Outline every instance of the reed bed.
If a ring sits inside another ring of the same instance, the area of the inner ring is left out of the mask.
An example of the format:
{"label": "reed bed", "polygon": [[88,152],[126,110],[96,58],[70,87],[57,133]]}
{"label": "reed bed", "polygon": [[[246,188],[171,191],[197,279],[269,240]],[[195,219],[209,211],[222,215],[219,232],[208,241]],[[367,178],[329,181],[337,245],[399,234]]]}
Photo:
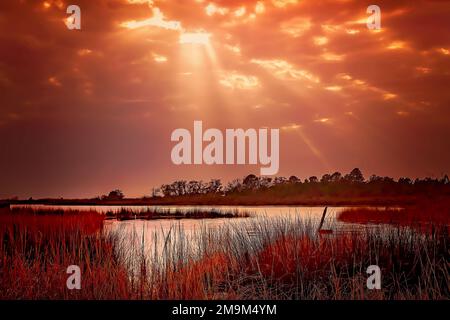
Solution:
{"label": "reed bed", "polygon": [[[432,233],[420,234],[409,228],[378,227],[359,232],[321,236],[316,234],[316,226],[313,222],[290,218],[279,218],[270,220],[259,220],[237,225],[228,225],[216,230],[201,230],[195,253],[186,258],[186,251],[180,254],[177,263],[173,258],[163,263],[166,268],[157,272],[160,277],[151,291],[154,295],[148,297],[154,299],[370,299],[449,299],[449,271],[448,234],[446,228],[435,228]],[[366,271],[369,265],[379,265],[382,271],[382,290],[368,290],[366,284],[367,276]],[[180,238],[168,239],[173,250],[186,247],[178,242]]]}
{"label": "reed bed", "polygon": [[387,208],[383,209],[363,208],[355,208],[343,211],[337,217],[338,221],[349,223],[364,225],[370,224],[375,225],[383,224],[388,225],[401,226],[413,228],[420,232],[431,232],[436,226],[445,227],[450,231],[450,205],[449,201],[444,202],[442,201],[435,202],[427,201],[426,203],[422,203],[415,206],[407,206],[403,208]]}
{"label": "reed bed", "polygon": [[[25,209],[17,210],[1,209],[0,216],[0,299],[105,299],[132,298],[127,270],[118,257],[116,247],[119,240],[113,235],[106,235],[102,232],[104,220],[103,216],[94,211],[84,212],[70,211],[48,212]],[[66,286],[67,275],[66,270],[69,265],[79,265],[83,275],[83,290],[68,290]]]}
{"label": "reed bed", "polygon": [[[73,214],[39,215],[28,213],[11,216],[11,211],[0,215],[0,299],[449,299],[449,272],[448,229],[437,225],[429,232],[423,233],[409,227],[382,225],[362,231],[350,233],[317,234],[317,223],[295,217],[258,218],[236,222],[232,220],[220,226],[212,228],[205,224],[189,233],[178,223],[174,222],[168,230],[155,231],[153,243],[145,243],[144,230],[130,234],[106,231],[97,213],[78,213],[75,220]],[[82,270],[82,290],[68,290],[65,285],[67,265],[78,264]],[[370,290],[366,288],[367,267],[374,264],[379,265],[382,272],[382,290]],[[86,226],[98,225],[93,229]]]}
{"label": "reed bed", "polygon": [[122,208],[117,211],[107,211],[105,216],[109,219],[125,220],[142,219],[146,220],[167,219],[206,219],[229,218],[241,218],[250,217],[251,213],[245,211],[233,210],[214,209],[190,208],[185,210],[179,209],[149,208],[144,209]]}

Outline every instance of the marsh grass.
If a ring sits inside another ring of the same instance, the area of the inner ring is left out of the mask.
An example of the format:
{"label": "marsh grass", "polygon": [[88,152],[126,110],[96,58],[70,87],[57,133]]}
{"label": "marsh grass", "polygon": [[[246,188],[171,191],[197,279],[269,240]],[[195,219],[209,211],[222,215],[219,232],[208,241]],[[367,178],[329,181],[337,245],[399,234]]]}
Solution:
{"label": "marsh grass", "polygon": [[[44,213],[44,211],[28,210],[14,210],[2,209],[0,213],[0,288],[0,299],[92,299],[129,298],[129,289],[128,272],[117,255],[117,238],[113,235],[105,235],[102,231],[104,218],[96,212],[83,212],[73,211]],[[83,289],[70,291],[66,287],[67,267],[74,264],[80,266],[83,276]]]}
{"label": "marsh grass", "polygon": [[190,208],[185,210],[179,209],[148,208],[145,209],[122,208],[117,211],[107,211],[105,216],[109,219],[116,219],[121,221],[126,220],[141,219],[145,220],[168,219],[206,219],[229,218],[243,218],[248,217],[252,214],[246,211],[232,210],[216,209]]}
{"label": "marsh grass", "polygon": [[[49,214],[26,212],[22,214],[3,212],[0,218],[0,277],[0,299],[449,299],[449,272],[448,229],[437,226],[425,234],[409,227],[382,225],[352,233],[335,232],[324,235],[317,234],[317,223],[297,217],[258,218],[236,222],[232,219],[222,225],[212,228],[205,224],[189,233],[178,223],[174,222],[171,228],[154,231],[152,244],[145,243],[145,228],[130,234],[105,231],[103,217],[94,212]],[[82,290],[66,290],[66,267],[74,263],[82,268]],[[370,290],[366,289],[367,267],[373,264],[379,265],[382,271],[382,290]]]}
{"label": "marsh grass", "polygon": [[[166,263],[167,268],[163,270],[156,295],[151,297],[157,299],[341,299],[449,299],[448,236],[446,228],[435,228],[432,233],[420,234],[408,228],[379,227],[360,232],[320,236],[315,233],[316,227],[313,222],[290,218],[278,218],[269,220],[260,220],[233,226],[229,224],[213,232],[203,233],[200,242],[196,246],[202,254],[200,260],[197,254],[185,259],[187,253],[183,253],[184,263],[172,264]],[[382,271],[382,290],[368,290],[366,286],[367,276],[366,272],[368,265],[378,264]],[[172,246],[176,248],[177,244],[173,242]]]}
{"label": "marsh grass", "polygon": [[344,210],[337,215],[337,220],[346,223],[365,225],[379,225],[381,224],[413,228],[419,232],[432,232],[438,225],[441,229],[447,227],[447,231],[450,231],[450,201],[440,201],[434,202],[428,201],[414,206],[407,206],[403,208],[388,208],[384,209],[376,208],[355,208]]}

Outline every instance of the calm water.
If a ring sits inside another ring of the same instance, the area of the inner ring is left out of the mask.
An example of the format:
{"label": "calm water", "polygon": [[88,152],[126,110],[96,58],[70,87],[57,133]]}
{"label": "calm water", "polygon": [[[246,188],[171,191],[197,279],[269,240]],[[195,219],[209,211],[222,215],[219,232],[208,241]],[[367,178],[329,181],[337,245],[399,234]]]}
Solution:
{"label": "calm water", "polygon": [[[166,211],[168,210],[172,212],[177,211],[185,212],[194,209],[200,208],[204,210],[212,209],[224,211],[231,211],[248,212],[252,216],[248,218],[240,218],[192,219],[170,220],[171,219],[149,220],[107,221],[107,225],[113,229],[118,228],[122,225],[136,225],[140,230],[143,226],[150,231],[153,230],[168,229],[175,224],[179,224],[186,230],[192,229],[200,226],[205,226],[212,227],[226,223],[232,220],[234,223],[251,219],[271,219],[283,217],[294,217],[302,219],[319,220],[322,216],[325,207],[285,206],[257,206],[253,207],[247,206],[153,206],[96,206],[44,205],[13,205],[10,207],[29,207],[43,209],[85,210],[91,210],[103,213],[110,211],[116,212],[122,209],[128,209],[138,211],[149,209],[160,209]],[[327,223],[332,223],[336,222],[336,215],[340,212],[351,207],[328,207],[326,218],[325,228]]]}
{"label": "calm water", "polygon": [[[223,227],[243,233],[245,237],[252,237],[258,232],[253,229],[255,224],[266,223],[269,227],[281,219],[297,219],[312,223],[316,227],[319,223],[325,207],[283,206],[258,206],[254,207],[244,206],[201,206],[202,209],[214,209],[224,211],[231,211],[247,212],[252,216],[245,218],[186,219],[175,220],[171,219],[147,220],[127,220],[123,221],[109,220],[105,221],[105,231],[117,234],[125,250],[134,252],[131,256],[136,257],[142,253],[153,261],[172,255],[176,256],[185,251],[188,256],[195,256],[195,250],[202,247],[204,243],[205,232],[210,235],[219,229]],[[33,205],[28,207],[43,209],[92,210],[104,213],[108,211],[118,211],[124,208],[138,211],[148,209],[154,209],[186,211],[198,208],[200,206],[59,206]],[[352,207],[328,207],[326,218],[323,228],[336,230],[349,228],[348,226],[338,222],[336,218],[338,213]],[[134,261],[130,261],[130,267],[137,270],[139,266]],[[350,228],[365,228],[354,226]],[[158,263],[164,264],[164,260]]]}
{"label": "calm water", "polygon": [[[248,224],[253,219],[277,219],[285,217],[308,220],[317,223],[320,221],[325,207],[317,206],[313,207],[297,206],[257,206],[253,207],[249,206],[196,206],[77,206],[63,205],[59,206],[55,205],[13,205],[10,207],[30,207],[42,209],[86,210],[91,210],[103,213],[110,211],[116,212],[122,209],[128,209],[138,211],[149,209],[159,209],[172,212],[177,211],[185,212],[193,209],[200,208],[204,210],[213,209],[224,211],[232,211],[247,212],[252,216],[245,218],[186,219],[174,220],[170,219],[148,220],[130,220],[122,221],[110,220],[106,221],[106,228],[111,231],[118,231],[127,233],[136,232],[147,234],[168,231],[175,227],[180,228],[187,232],[204,228],[213,228],[229,223],[237,224],[242,223]],[[328,207],[326,218],[323,228],[327,228],[331,226],[335,227],[343,224],[338,223],[336,219],[337,214],[342,211],[352,207]]]}

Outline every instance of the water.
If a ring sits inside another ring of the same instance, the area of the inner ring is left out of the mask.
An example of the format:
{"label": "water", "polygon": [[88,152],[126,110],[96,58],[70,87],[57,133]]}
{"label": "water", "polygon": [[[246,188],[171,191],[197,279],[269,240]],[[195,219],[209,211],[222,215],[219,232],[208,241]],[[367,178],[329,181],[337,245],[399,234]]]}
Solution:
{"label": "water", "polygon": [[[80,205],[76,206],[66,205],[13,205],[10,207],[30,207],[38,209],[88,210],[96,211],[102,213],[110,211],[116,212],[125,209],[136,211],[151,209],[159,209],[172,212],[178,211],[185,212],[191,210],[200,208],[204,210],[214,209],[226,212],[230,211],[247,212],[251,216],[247,218],[225,218],[203,219],[185,219],[175,220],[167,219],[145,220],[129,220],[123,221],[111,220],[105,221],[105,226],[108,231],[118,231],[121,233],[130,233],[139,231],[139,233],[150,234],[157,232],[167,232],[175,227],[180,228],[189,233],[204,228],[214,228],[232,222],[233,224],[246,223],[250,220],[255,219],[276,219],[285,217],[308,220],[316,223],[320,222],[325,206],[320,206],[309,207],[303,206],[200,206],[90,206]],[[352,207],[328,207],[325,221],[323,228],[342,226],[336,218],[339,213]]]}
{"label": "water", "polygon": [[[179,258],[180,256],[195,257],[196,251],[205,246],[204,235],[214,236],[214,232],[221,228],[227,228],[239,232],[252,241],[252,237],[257,241],[257,231],[253,226],[258,225],[265,225],[271,226],[281,219],[301,220],[312,224],[313,228],[317,228],[325,207],[283,206],[201,206],[202,210],[214,209],[226,212],[231,211],[245,212],[249,213],[251,217],[241,218],[187,219],[181,219],[177,220],[169,219],[141,220],[140,219],[119,221],[114,219],[105,221],[104,230],[119,235],[122,248],[127,251],[129,256],[137,258],[129,261],[131,269],[138,270],[139,256],[144,255],[150,260],[164,266],[164,259],[173,256]],[[32,205],[26,207],[32,207],[38,209],[91,210],[103,213],[125,209],[139,211],[149,209],[160,209],[166,211],[179,211],[183,212],[200,208],[200,206],[66,206]],[[339,222],[336,218],[339,213],[352,207],[328,207],[323,229],[332,229],[334,233],[350,226]],[[354,224],[351,229],[358,228]]]}
{"label": "water", "polygon": [[[139,229],[146,228],[148,231],[164,229],[168,229],[175,224],[180,224],[186,230],[194,229],[195,227],[204,226],[212,227],[223,224],[232,220],[235,222],[258,218],[270,219],[282,217],[293,217],[312,220],[316,221],[321,219],[325,206],[319,206],[310,207],[300,206],[200,206],[103,206],[90,206],[80,205],[76,206],[66,205],[13,205],[10,207],[30,207],[38,209],[45,209],[82,210],[90,210],[105,213],[109,211],[116,212],[125,209],[136,211],[151,209],[159,209],[172,212],[178,211],[185,212],[191,210],[200,208],[203,210],[213,209],[227,212],[228,211],[248,212],[252,216],[248,218],[233,218],[197,219],[183,219],[175,221],[162,219],[160,220],[149,220],[107,221],[107,225],[112,229],[116,229],[123,225],[134,225]],[[326,219],[324,226],[326,228],[327,222],[332,223],[336,222],[336,217],[338,213],[352,207],[328,207]]]}

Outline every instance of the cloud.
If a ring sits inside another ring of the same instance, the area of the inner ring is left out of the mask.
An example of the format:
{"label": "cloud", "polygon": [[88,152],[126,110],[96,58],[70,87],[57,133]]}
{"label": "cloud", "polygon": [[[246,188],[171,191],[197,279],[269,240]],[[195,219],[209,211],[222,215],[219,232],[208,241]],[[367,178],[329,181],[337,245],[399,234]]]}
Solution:
{"label": "cloud", "polygon": [[340,86],[328,86],[324,88],[329,91],[337,92],[342,90],[342,87]]}
{"label": "cloud", "polygon": [[313,42],[314,40],[314,44],[318,46],[322,46],[328,43],[328,38],[323,36],[317,36],[319,37],[314,37]]}
{"label": "cloud", "polygon": [[297,0],[272,0],[272,4],[276,7],[279,8],[284,8],[290,5],[293,5],[298,4],[299,1]]}
{"label": "cloud", "polygon": [[233,89],[238,89],[245,90],[254,89],[260,87],[260,81],[256,76],[240,74],[234,71],[232,72],[222,72],[221,77],[219,81],[222,86]]}
{"label": "cloud", "polygon": [[53,76],[48,79],[48,83],[52,86],[57,87],[61,87],[62,85],[60,81],[54,76]]}
{"label": "cloud", "polygon": [[153,53],[152,55],[155,62],[160,63],[164,63],[168,61],[168,58],[165,56],[159,54]]}
{"label": "cloud", "polygon": [[247,12],[246,8],[245,6],[241,6],[241,7],[235,10],[233,14],[235,15],[233,16],[239,17],[243,17]]}
{"label": "cloud", "polygon": [[322,58],[327,61],[340,61],[344,59],[345,57],[345,55],[341,54],[337,54],[329,52],[326,52],[321,55]]}
{"label": "cloud", "polygon": [[281,130],[288,131],[294,131],[299,130],[302,126],[299,124],[295,123],[291,123],[283,126],[281,126]]}
{"label": "cloud", "polygon": [[438,51],[444,55],[450,55],[450,50],[445,48],[439,48]]}
{"label": "cloud", "polygon": [[251,62],[260,66],[271,73],[276,77],[282,80],[306,80],[313,83],[319,83],[320,81],[318,77],[309,72],[305,70],[299,69],[295,67],[287,61],[283,60],[276,59],[270,60],[252,59]]}
{"label": "cloud", "polygon": [[258,1],[255,6],[255,13],[257,14],[261,14],[265,12],[266,10],[264,3],[262,1]]}
{"label": "cloud", "polygon": [[203,32],[184,32],[180,34],[179,41],[180,44],[197,44],[206,45],[209,43],[211,35],[210,33],[205,32],[201,31]]}
{"label": "cloud", "polygon": [[232,45],[226,44],[225,47],[227,49],[235,54],[240,55],[241,53],[241,48],[237,45]]}
{"label": "cloud", "polygon": [[149,6],[153,6],[154,2],[153,0],[127,0],[128,3],[133,4],[148,4]]}
{"label": "cloud", "polygon": [[406,42],[402,41],[395,41],[391,43],[387,46],[387,49],[394,50],[400,49],[404,49],[408,47],[407,46]]}
{"label": "cloud", "polygon": [[227,14],[229,11],[229,9],[225,7],[220,7],[213,3],[209,3],[205,8],[205,13],[209,16],[213,16],[217,14],[222,16]]}
{"label": "cloud", "polygon": [[320,118],[313,121],[319,123],[324,124],[330,124],[332,123],[332,119],[328,118]]}
{"label": "cloud", "polygon": [[[224,181],[237,175],[235,169],[199,168],[173,168],[167,158],[171,144],[166,138],[174,128],[188,127],[200,116],[210,127],[278,127],[287,132],[281,149],[282,174],[304,175],[325,170],[325,166],[316,158],[326,159],[333,169],[344,170],[356,159],[368,167],[364,170],[393,174],[414,175],[428,172],[431,168],[441,172],[450,171],[450,141],[442,137],[450,136],[450,93],[448,89],[450,62],[450,36],[447,25],[449,10],[438,1],[416,1],[412,7],[403,1],[382,1],[382,32],[369,31],[364,23],[365,9],[359,1],[241,1],[212,1],[79,0],[82,11],[82,32],[69,32],[62,21],[66,15],[57,2],[48,0],[47,9],[41,1],[0,1],[0,29],[9,31],[0,34],[0,90],[2,101],[0,112],[0,146],[10,152],[0,160],[0,197],[6,192],[26,196],[97,195],[120,182],[127,195],[138,195],[153,186],[179,178],[206,179],[220,176]],[[418,130],[422,133],[411,145],[411,133]],[[65,177],[64,184],[72,187],[62,189],[60,177]],[[289,148],[300,142],[307,143],[301,148]],[[419,151],[428,157],[416,157]]]}
{"label": "cloud", "polygon": [[383,99],[385,100],[389,100],[394,99],[398,96],[396,94],[385,92],[387,93],[383,93]]}
{"label": "cloud", "polygon": [[149,27],[149,26],[161,28],[169,30],[175,30],[179,31],[182,30],[181,22],[172,20],[166,20],[163,14],[159,8],[152,8],[153,16],[147,19],[138,21],[134,20],[122,22],[121,26],[128,29],[135,29],[145,27]]}
{"label": "cloud", "polygon": [[308,31],[309,31],[312,26],[311,20],[308,18],[302,17],[298,17],[281,23],[280,30],[284,33],[288,34],[293,37],[297,38],[302,36],[303,35]]}
{"label": "cloud", "polygon": [[91,54],[92,54],[92,50],[85,48],[81,49],[79,49],[77,53],[78,53],[79,56],[87,56]]}

